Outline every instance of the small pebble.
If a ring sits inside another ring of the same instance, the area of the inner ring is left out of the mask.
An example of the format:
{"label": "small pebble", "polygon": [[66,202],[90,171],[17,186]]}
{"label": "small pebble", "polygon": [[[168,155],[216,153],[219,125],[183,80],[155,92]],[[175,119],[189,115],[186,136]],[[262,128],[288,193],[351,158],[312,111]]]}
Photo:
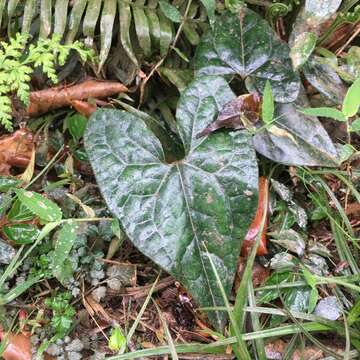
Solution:
{"label": "small pebble", "polygon": [[84,346],[80,339],[75,339],[65,347],[65,350],[69,352],[79,352],[83,350]]}
{"label": "small pebble", "polygon": [[101,286],[92,291],[92,293],[91,293],[94,300],[99,303],[101,302],[102,298],[104,298],[106,294],[106,288],[105,286]]}

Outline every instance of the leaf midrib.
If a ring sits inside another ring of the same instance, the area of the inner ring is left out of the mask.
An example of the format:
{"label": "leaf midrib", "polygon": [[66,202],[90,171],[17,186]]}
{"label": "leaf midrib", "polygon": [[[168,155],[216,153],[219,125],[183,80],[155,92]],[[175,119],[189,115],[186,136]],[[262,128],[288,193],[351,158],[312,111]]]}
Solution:
{"label": "leaf midrib", "polygon": [[[197,248],[199,252],[199,256],[201,263],[208,287],[211,298],[214,305],[215,306],[217,305],[216,301],[212,292],[212,289],[210,281],[208,277],[206,269],[201,254],[202,252],[200,248],[200,242],[198,238],[196,228],[193,221],[191,213],[191,210],[188,202],[183,180],[180,168],[179,169],[179,164],[175,164],[176,167],[179,175],[179,178],[184,198],[189,220],[191,225],[195,240]],[[217,319],[219,325],[221,328],[221,320],[219,316],[218,312],[214,312]]]}

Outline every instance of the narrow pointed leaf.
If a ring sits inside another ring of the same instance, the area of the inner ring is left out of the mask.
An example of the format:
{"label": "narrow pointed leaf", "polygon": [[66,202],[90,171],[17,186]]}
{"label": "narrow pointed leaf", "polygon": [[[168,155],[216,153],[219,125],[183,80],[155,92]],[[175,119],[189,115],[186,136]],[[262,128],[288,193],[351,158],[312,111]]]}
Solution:
{"label": "narrow pointed leaf", "polygon": [[133,50],[132,45],[130,38],[130,29],[132,16],[131,11],[130,5],[126,2],[122,0],[118,0],[119,15],[120,35],[120,40],[122,45],[130,60],[138,67],[138,62]]}
{"label": "narrow pointed leaf", "polygon": [[151,55],[151,42],[149,24],[143,8],[135,4],[132,8],[133,10],[133,14],[136,32],[139,44],[144,53],[145,56],[148,57]]}
{"label": "narrow pointed leaf", "polygon": [[344,115],[349,118],[357,114],[360,104],[360,77],[358,77],[348,90],[345,97],[342,110]]}
{"label": "narrow pointed leaf", "polygon": [[318,108],[312,108],[300,109],[299,111],[305,115],[322,117],[326,117],[343,122],[347,120],[347,119],[344,114],[340,111],[334,108],[322,107]]}
{"label": "narrow pointed leaf", "polygon": [[269,124],[272,122],[274,115],[274,101],[271,86],[269,82],[270,81],[267,81],[265,87],[263,96],[262,111],[262,119],[265,124]]}
{"label": "narrow pointed leaf", "polygon": [[164,0],[160,0],[159,2],[160,8],[163,13],[167,18],[173,22],[178,23],[180,23],[182,19],[182,16],[178,9],[175,6]]}
{"label": "narrow pointed leaf", "polygon": [[5,1],[1,1],[0,4],[0,29],[1,27],[2,21],[4,10],[6,3]]}
{"label": "narrow pointed leaf", "polygon": [[55,6],[54,21],[54,34],[58,35],[62,38],[64,34],[66,26],[68,14],[68,10],[69,0],[56,0]]}
{"label": "narrow pointed leaf", "polygon": [[52,7],[52,0],[41,0],[40,13],[40,30],[39,37],[42,38],[46,38],[50,35],[51,31]]}
{"label": "narrow pointed leaf", "polygon": [[257,90],[262,92],[268,79],[273,90],[274,97],[277,102],[290,102],[295,100],[298,94],[300,85],[298,74],[293,71],[291,61],[289,57],[289,47],[279,39],[268,23],[257,14],[248,8],[242,7],[239,14],[226,13],[215,20],[214,29],[206,34],[197,48],[195,59],[195,66],[199,74],[217,75],[238,74],[244,79],[248,78],[253,87]]}
{"label": "narrow pointed leaf", "polygon": [[55,277],[61,282],[65,279],[64,275],[66,272],[64,268],[65,265],[77,236],[76,234],[77,224],[70,222],[66,222],[60,230],[58,234],[56,242],[53,256],[52,261],[52,270]]}
{"label": "narrow pointed leaf", "polygon": [[117,0],[105,0],[104,3],[102,12],[100,25],[101,39],[101,43],[100,60],[99,69],[101,69],[106,60],[110,50],[111,46],[113,31],[113,26],[116,13]]}
{"label": "narrow pointed leaf", "polygon": [[23,19],[22,26],[22,30],[21,28],[22,33],[29,33],[31,24],[37,9],[36,2],[37,4],[37,0],[27,0],[25,5],[24,8]]}
{"label": "narrow pointed leaf", "polygon": [[[258,170],[250,136],[245,130],[232,133],[217,133],[203,139],[196,139],[196,133],[214,120],[220,110],[234,95],[224,80],[218,77],[203,77],[192,83],[182,94],[177,114],[179,133],[184,144],[186,155],[183,160],[166,164],[160,143],[139,118],[124,111],[108,110],[97,111],[90,119],[85,137],[85,144],[96,178],[108,207],[119,219],[130,240],[145,254],[180,281],[191,293],[201,306],[213,306],[223,304],[223,299],[206,253],[205,244],[228,296],[231,289],[241,244],[257,207]],[[209,312],[209,318],[218,329],[224,327],[225,315],[221,312]]]}
{"label": "narrow pointed leaf", "polygon": [[215,20],[216,1],[214,0],[200,0],[203,6],[205,7],[209,21],[211,26],[214,24]]}
{"label": "narrow pointed leaf", "polygon": [[80,24],[85,8],[87,4],[87,0],[78,0],[74,2],[74,5],[71,11],[68,28],[68,32],[66,38],[66,42],[67,44],[71,44],[74,40],[79,29]]}
{"label": "narrow pointed leaf", "polygon": [[87,38],[87,43],[91,46],[93,43],[94,36],[97,23],[99,18],[102,2],[97,0],[88,0],[88,4],[84,18],[83,25],[83,33]]}
{"label": "narrow pointed leaf", "polygon": [[160,25],[160,55],[162,56],[166,55],[172,42],[173,38],[173,29],[172,24],[161,12],[159,13],[158,13]]}
{"label": "narrow pointed leaf", "polygon": [[160,45],[160,38],[161,34],[160,25],[159,19],[155,10],[146,8],[145,13],[147,17],[150,31],[151,40],[154,47],[154,48],[159,49]]}

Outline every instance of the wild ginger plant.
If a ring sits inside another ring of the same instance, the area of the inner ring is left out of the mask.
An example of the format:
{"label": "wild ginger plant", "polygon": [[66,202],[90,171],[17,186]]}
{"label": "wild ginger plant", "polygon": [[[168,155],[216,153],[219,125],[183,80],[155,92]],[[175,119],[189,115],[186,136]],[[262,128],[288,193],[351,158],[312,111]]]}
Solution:
{"label": "wild ginger plant", "polygon": [[56,65],[63,66],[72,50],[76,52],[84,62],[93,58],[92,50],[86,48],[81,42],[77,41],[71,44],[61,44],[61,38],[55,34],[51,39],[39,39],[35,44],[31,44],[27,47],[29,40],[29,34],[17,34],[14,38],[10,38],[9,42],[0,42],[0,123],[7,131],[12,131],[13,127],[12,122],[12,106],[11,95],[15,94],[24,105],[28,105],[29,101],[31,75],[38,67],[47,76],[52,83],[56,84],[58,80],[56,72]]}

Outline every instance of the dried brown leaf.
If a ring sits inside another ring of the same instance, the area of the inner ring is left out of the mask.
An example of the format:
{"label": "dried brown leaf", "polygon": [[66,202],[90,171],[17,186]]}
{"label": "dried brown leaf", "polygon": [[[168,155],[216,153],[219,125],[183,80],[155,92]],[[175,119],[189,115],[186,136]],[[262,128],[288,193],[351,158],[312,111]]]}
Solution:
{"label": "dried brown leaf", "polygon": [[221,111],[217,119],[208,126],[206,128],[196,135],[196,138],[200,138],[209,134],[221,128],[241,129],[245,128],[252,127],[257,123],[259,119],[260,107],[260,98],[258,94],[254,93],[250,94],[241,95],[227,103]]}

